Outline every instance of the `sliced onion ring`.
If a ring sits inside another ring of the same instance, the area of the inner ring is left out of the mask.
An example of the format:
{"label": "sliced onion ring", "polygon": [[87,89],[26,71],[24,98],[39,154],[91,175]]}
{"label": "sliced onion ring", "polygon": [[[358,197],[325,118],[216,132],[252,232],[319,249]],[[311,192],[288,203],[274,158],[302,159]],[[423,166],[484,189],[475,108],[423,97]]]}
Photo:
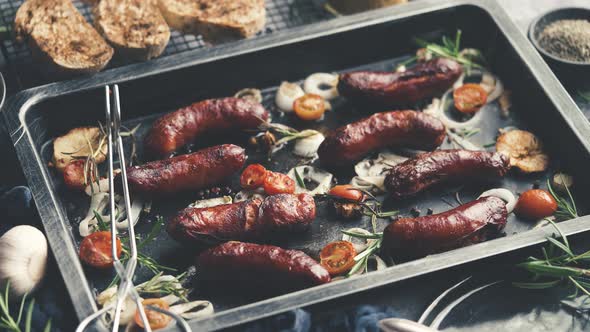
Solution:
{"label": "sliced onion ring", "polygon": [[318,168],[311,166],[305,165],[301,166],[298,166],[290,170],[287,174],[290,178],[297,182],[298,181],[295,174],[295,169],[304,182],[306,180],[317,183],[317,187],[312,190],[305,189],[296,184],[296,188],[295,193],[307,193],[313,196],[317,195],[326,194],[331,188],[333,176],[332,174],[328,172]]}
{"label": "sliced onion ring", "polygon": [[[304,82],[304,89],[306,93],[315,94],[321,97],[326,100],[332,100],[338,96],[337,84],[338,86],[338,75],[326,73],[314,73],[306,78]],[[322,86],[329,86],[329,89],[322,89]]]}
{"label": "sliced onion ring", "polygon": [[259,89],[251,88],[246,88],[237,92],[234,96],[235,98],[249,99],[259,103],[261,103],[263,99],[261,91]]}
{"label": "sliced onion ring", "polygon": [[316,134],[303,138],[297,140],[294,146],[293,151],[294,154],[300,157],[309,158],[316,156],[318,148],[325,139],[325,137],[322,133],[318,132]]}
{"label": "sliced onion ring", "polygon": [[457,129],[472,128],[477,127],[478,123],[482,120],[483,115],[482,110],[476,112],[474,116],[470,119],[464,122],[459,122],[452,119],[447,116],[443,108],[446,103],[447,95],[452,94],[452,90],[449,90],[443,95],[442,100],[437,98],[433,99],[432,103],[424,110],[424,112],[434,116],[441,120],[447,129]]}
{"label": "sliced onion ring", "polygon": [[496,188],[483,192],[478,198],[493,196],[501,199],[506,202],[506,207],[508,214],[512,213],[516,205],[517,201],[517,200],[514,194],[510,191],[504,188]]}
{"label": "sliced onion ring", "polygon": [[275,102],[277,106],[281,111],[286,112],[293,112],[293,104],[295,100],[303,96],[305,93],[301,87],[297,84],[284,81],[281,84],[278,90],[275,98]]}

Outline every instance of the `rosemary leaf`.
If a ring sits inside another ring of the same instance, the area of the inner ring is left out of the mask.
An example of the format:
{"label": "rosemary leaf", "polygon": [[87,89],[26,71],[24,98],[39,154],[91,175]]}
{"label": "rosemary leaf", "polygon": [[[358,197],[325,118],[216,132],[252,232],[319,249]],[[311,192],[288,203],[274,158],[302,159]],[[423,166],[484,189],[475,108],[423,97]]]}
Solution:
{"label": "rosemary leaf", "polygon": [[292,169],[294,170],[295,177],[300,188],[301,187],[303,189],[307,189],[304,181],[300,175],[296,168]]}
{"label": "rosemary leaf", "polygon": [[359,233],[350,231],[342,230],[341,232],[344,234],[357,238],[362,239],[381,239],[382,237],[382,233],[374,233],[369,235],[367,234]]}

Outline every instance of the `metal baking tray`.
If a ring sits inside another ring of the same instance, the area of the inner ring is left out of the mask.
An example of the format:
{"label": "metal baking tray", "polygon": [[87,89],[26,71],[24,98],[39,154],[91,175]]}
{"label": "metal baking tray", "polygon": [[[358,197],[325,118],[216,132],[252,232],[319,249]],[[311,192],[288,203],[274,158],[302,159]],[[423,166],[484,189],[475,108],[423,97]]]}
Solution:
{"label": "metal baking tray", "polygon": [[[0,26],[6,27],[10,37],[0,41],[0,48],[14,76],[14,81],[22,89],[40,85],[55,81],[55,78],[44,75],[34,63],[28,45],[17,43],[13,38],[13,28],[14,18],[18,9],[24,1],[20,0],[0,0]],[[265,27],[256,37],[299,26],[328,19],[333,16],[310,0],[266,0],[267,22]],[[192,50],[210,47],[200,36],[182,33],[172,29],[171,38],[162,56],[168,56]],[[74,3],[80,12],[88,21],[92,22],[91,6],[79,0],[73,0]],[[130,61],[114,58],[106,69],[128,65]]]}
{"label": "metal baking tray", "polygon": [[[104,287],[109,278],[84,269],[77,258],[78,235],[76,222],[89,202],[65,191],[59,177],[47,165],[51,152],[52,139],[77,126],[95,124],[103,119],[103,85],[117,83],[121,86],[123,117],[128,127],[141,122],[144,131],[157,116],[192,102],[207,98],[231,95],[245,87],[263,88],[266,105],[270,107],[276,87],[282,80],[297,81],[314,72],[346,71],[357,68],[392,69],[397,62],[404,60],[416,49],[412,38],[417,35],[436,39],[443,34],[453,34],[459,27],[463,32],[465,46],[480,48],[487,54],[493,71],[513,93],[515,123],[540,135],[554,161],[552,167],[573,174],[576,179],[576,195],[582,214],[590,207],[587,201],[590,178],[587,173],[590,166],[590,125],[538,54],[494,1],[453,0],[449,1],[426,0],[398,7],[341,18],[259,38],[176,55],[97,74],[91,78],[51,84],[21,92],[7,102],[4,114],[20,160],[32,191],[52,249],[78,316],[82,318],[96,310],[94,291]],[[297,307],[305,306],[540,243],[551,230],[546,228],[533,229],[533,224],[510,217],[505,237],[394,266],[384,270],[272,298],[253,298],[240,294],[210,295],[218,311],[214,316],[190,322],[195,330],[216,330],[268,316]],[[368,221],[344,222],[320,210],[318,218],[309,234],[276,240],[281,246],[301,249],[314,256],[323,245],[338,238],[340,228],[368,225]],[[165,264],[184,268],[192,263],[195,255],[172,241],[163,233],[148,254]],[[406,214],[414,205],[424,211],[428,207],[440,212],[451,208],[440,198],[454,199],[454,191],[433,191],[413,200],[386,203]],[[335,102],[336,110],[328,116],[325,125],[332,127],[365,116],[369,112],[340,100]],[[542,184],[549,173],[532,177],[513,175],[499,184],[517,191],[527,190],[537,181]],[[174,197],[173,199],[155,202],[154,210],[166,218],[196,197]],[[490,143],[498,127],[509,124],[489,115],[474,143]],[[590,216],[560,223],[564,234],[575,234],[590,229]],[[273,170],[285,171],[297,162],[285,152],[270,165]],[[461,198],[466,202],[486,188],[477,187],[461,190]],[[288,117],[281,118],[273,111],[275,121],[290,121]],[[196,297],[204,297],[196,283]],[[339,179],[346,180],[347,174],[337,174]],[[258,157],[249,153],[252,162]],[[499,110],[490,108],[490,115]],[[203,145],[214,144],[211,139]],[[302,123],[290,122],[296,127]],[[140,232],[147,227],[139,225]]]}

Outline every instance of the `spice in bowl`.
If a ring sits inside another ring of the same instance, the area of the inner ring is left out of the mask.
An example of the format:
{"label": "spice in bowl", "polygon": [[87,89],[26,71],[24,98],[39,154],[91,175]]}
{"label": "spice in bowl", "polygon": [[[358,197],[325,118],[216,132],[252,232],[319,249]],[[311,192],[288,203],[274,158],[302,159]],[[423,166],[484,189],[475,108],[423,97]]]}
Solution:
{"label": "spice in bowl", "polygon": [[549,53],[555,56],[566,60],[580,62],[586,62],[590,63],[590,21],[584,20],[558,20],[546,26],[539,36],[539,45]]}

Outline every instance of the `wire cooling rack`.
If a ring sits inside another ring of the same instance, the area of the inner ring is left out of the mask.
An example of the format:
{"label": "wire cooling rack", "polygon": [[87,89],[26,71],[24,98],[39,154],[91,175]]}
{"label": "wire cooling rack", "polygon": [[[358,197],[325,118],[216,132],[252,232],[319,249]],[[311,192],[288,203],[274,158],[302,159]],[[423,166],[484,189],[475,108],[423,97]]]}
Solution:
{"label": "wire cooling rack", "polygon": [[[15,14],[24,0],[0,0],[0,25],[8,28],[9,37],[0,44],[0,48],[12,73],[11,73],[19,89],[23,89],[48,83],[55,80],[41,74],[34,64],[28,46],[14,42],[13,25]],[[326,11],[314,4],[313,0],[266,0],[267,18],[267,23],[264,29],[258,35],[266,35],[274,32],[323,20],[331,17]],[[200,36],[185,34],[172,30],[170,41],[162,56],[167,56],[191,50],[202,48],[207,46]],[[75,5],[88,21],[92,23],[91,7],[78,0],[74,0]],[[109,64],[109,68],[124,66],[129,63],[114,60]]]}

